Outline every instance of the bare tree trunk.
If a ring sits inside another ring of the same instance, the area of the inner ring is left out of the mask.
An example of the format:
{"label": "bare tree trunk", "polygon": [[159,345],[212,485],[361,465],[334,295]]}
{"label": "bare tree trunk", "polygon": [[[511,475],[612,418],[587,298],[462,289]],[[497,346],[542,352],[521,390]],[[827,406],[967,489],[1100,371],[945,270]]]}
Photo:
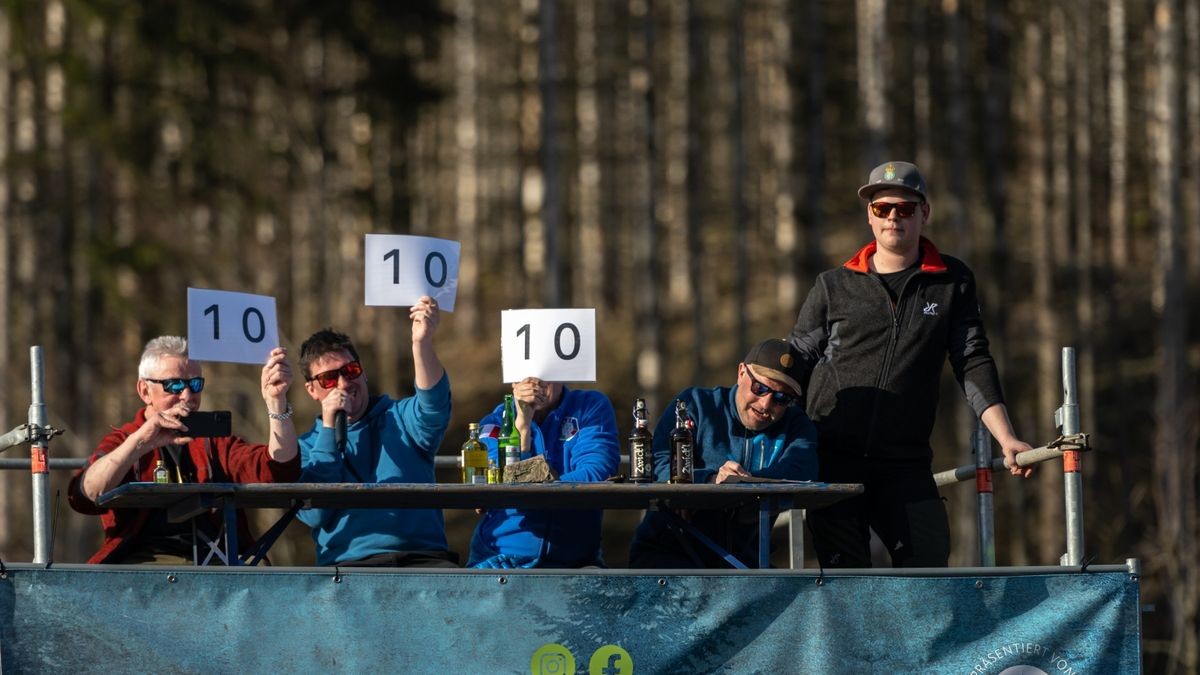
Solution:
{"label": "bare tree trunk", "polygon": [[804,7],[805,21],[799,24],[807,27],[805,37],[807,64],[802,68],[798,63],[792,67],[805,73],[803,85],[805,96],[804,116],[800,121],[806,131],[796,137],[804,137],[805,157],[805,183],[803,201],[797,209],[804,232],[804,251],[801,260],[800,277],[809,283],[826,265],[824,251],[824,218],[823,199],[825,191],[825,125],[824,104],[825,100],[824,17],[822,0],[806,0]]}
{"label": "bare tree trunk", "polygon": [[[10,266],[10,243],[15,230],[11,210],[11,186],[9,162],[11,138],[14,128],[9,117],[11,94],[10,82],[12,65],[10,61],[11,39],[11,25],[7,12],[0,10],[0,101],[5,104],[0,106],[0,381],[8,382],[19,381],[12,376],[16,365],[12,356],[18,348],[10,329],[10,299],[13,294],[12,283],[13,271]],[[0,434],[5,433],[14,425],[7,413],[10,408],[16,409],[18,387],[1,387],[0,392]],[[2,472],[0,476],[0,507],[6,515],[16,513],[14,506],[14,481],[19,472]],[[13,538],[12,517],[0,518],[0,549],[11,550],[10,542]]]}
{"label": "bare tree trunk", "polygon": [[[1040,70],[1045,62],[1046,47],[1043,30],[1037,21],[1031,21],[1025,28],[1027,74],[1027,130],[1029,159],[1027,172],[1029,193],[1035,327],[1037,350],[1037,410],[1042,412],[1055,409],[1059,402],[1055,399],[1059,392],[1059,349],[1052,306],[1053,297],[1051,224],[1047,208],[1049,199],[1047,141],[1050,135],[1045,81]],[[1047,466],[1039,472],[1038,485],[1039,528],[1037,538],[1038,564],[1056,563],[1063,548],[1062,523],[1061,475]]]}
{"label": "bare tree trunk", "polygon": [[1156,524],[1161,556],[1158,561],[1165,569],[1165,588],[1173,637],[1169,654],[1171,671],[1193,673],[1200,667],[1200,648],[1197,641],[1197,612],[1200,605],[1200,571],[1196,567],[1198,534],[1197,466],[1196,457],[1197,431],[1195,389],[1187,352],[1188,315],[1180,182],[1181,172],[1182,122],[1179,107],[1179,13],[1174,0],[1158,0],[1154,9],[1154,89],[1150,136],[1153,156],[1154,176],[1151,204],[1158,231],[1157,271],[1154,298],[1160,318],[1160,342],[1156,418],[1158,429],[1154,450]]}
{"label": "bare tree trunk", "polygon": [[884,160],[885,141],[887,137],[887,98],[881,94],[885,89],[885,77],[884,58],[880,47],[885,44],[886,16],[886,0],[856,0],[858,93],[858,98],[865,137],[863,151],[867,167],[872,167]]}
{"label": "bare tree trunk", "polygon": [[559,232],[563,225],[563,196],[564,188],[561,169],[558,127],[556,116],[558,104],[556,63],[558,63],[557,47],[556,0],[539,0],[538,80],[541,102],[540,157],[542,178],[544,187],[541,218],[544,241],[545,273],[542,291],[544,307],[563,307],[564,293],[562,281],[562,267],[559,251]]}
{"label": "bare tree trunk", "polygon": [[733,65],[733,112],[730,127],[732,138],[733,221],[734,261],[735,276],[734,283],[734,314],[735,354],[747,347],[747,332],[748,320],[747,303],[748,247],[747,234],[748,222],[745,192],[746,182],[746,145],[744,123],[745,97],[745,49],[745,7],[742,0],[735,0],[733,8],[734,20],[732,33],[730,61]]}
{"label": "bare tree trunk", "polygon": [[[966,152],[969,142],[966,126],[967,93],[964,86],[963,64],[969,60],[961,4],[956,0],[946,0],[939,5],[945,30],[940,71],[946,76],[946,122],[945,135],[941,140],[949,155],[944,178],[947,190],[936,199],[940,236],[947,240],[944,246],[969,262],[974,263],[973,240],[968,230],[964,202],[968,195],[967,178],[969,171]],[[960,564],[975,564],[978,560],[978,547],[968,545],[978,540],[975,499],[962,499],[951,515],[954,537],[959,544],[953,554],[953,560]],[[961,403],[952,407],[955,446],[958,450],[951,459],[956,466],[974,462],[972,440],[977,419],[970,407]]]}
{"label": "bare tree trunk", "polygon": [[1071,167],[1070,163],[1069,66],[1068,23],[1064,7],[1056,4],[1050,4],[1047,9],[1049,17],[1049,101],[1051,193],[1050,230],[1052,249],[1052,262],[1057,264],[1066,263],[1069,259],[1071,248],[1070,210],[1072,205],[1070,191]]}
{"label": "bare tree trunk", "polygon": [[456,122],[456,181],[455,216],[457,239],[461,243],[458,285],[455,310],[461,323],[460,329],[472,335],[478,335],[479,325],[481,252],[478,214],[479,200],[478,154],[480,145],[478,81],[478,60],[475,1],[471,0],[458,0],[455,4],[456,19],[454,34],[455,54],[458,61],[454,70]]}
{"label": "bare tree trunk", "polygon": [[541,291],[546,270],[545,224],[543,218],[546,182],[540,163],[542,136],[541,100],[537,88],[538,64],[537,23],[539,18],[536,4],[523,3],[520,15],[523,24],[518,33],[522,42],[519,67],[521,96],[520,127],[521,184],[519,191],[519,202],[521,206],[520,246],[523,275],[507,275],[511,283],[516,282],[519,295],[513,299],[514,306],[526,306],[536,297],[540,303],[545,297]]}
{"label": "bare tree trunk", "polygon": [[1109,172],[1108,205],[1110,264],[1118,277],[1130,260],[1127,187],[1128,145],[1128,83],[1126,75],[1126,33],[1127,27],[1125,7],[1127,0],[1108,0],[1108,91],[1109,121],[1108,144],[1109,148],[1108,167]]}
{"label": "bare tree trunk", "polygon": [[[1023,418],[1028,418],[1028,406],[1012,404],[1019,388],[1010,384],[1015,380],[1015,367],[1008,357],[1012,344],[1020,344],[1021,328],[1011,324],[1001,300],[1013,291],[1014,283],[1007,203],[1009,186],[1006,170],[986,170],[982,172],[984,193],[992,223],[991,239],[983,247],[988,253],[979,255],[978,260],[987,262],[985,268],[977,271],[978,291],[985,322],[992,337],[991,350],[1004,376],[1010,407],[1020,437],[1029,438],[1019,425]],[[1010,70],[1010,33],[1004,0],[985,0],[983,9],[985,29],[984,59],[985,63],[984,80],[981,89],[983,113],[982,162],[983,167],[1003,167],[1011,164],[1007,154],[1010,140],[1007,134],[1012,95],[1012,77],[1021,75]],[[994,498],[995,513],[1006,523],[1025,523],[1026,505],[1023,480],[998,483]],[[1026,527],[1003,527],[1009,538],[1007,544],[1008,564],[1028,563]]]}
{"label": "bare tree trunk", "polygon": [[600,94],[597,87],[598,56],[597,51],[597,0],[581,0],[576,6],[576,38],[575,42],[577,91],[575,108],[578,151],[578,173],[575,209],[578,235],[576,249],[579,253],[573,260],[575,274],[573,284],[576,294],[583,306],[596,307],[603,302],[605,231],[602,225],[600,185],[602,167],[599,158],[599,138],[600,116],[598,101]]}
{"label": "bare tree trunk", "polygon": [[[1093,59],[1077,59],[1073,60],[1072,119],[1074,155],[1071,174],[1073,178],[1072,192],[1074,199],[1072,210],[1076,244],[1073,255],[1077,287],[1075,293],[1076,334],[1073,341],[1078,351],[1077,371],[1080,412],[1085,428],[1095,423],[1095,353],[1093,336],[1096,329],[1096,300],[1093,289],[1094,241],[1094,213],[1092,209],[1093,190],[1091,176],[1092,148],[1092,88],[1091,79]],[[1070,50],[1075,54],[1091,54],[1093,45],[1090,3],[1086,0],[1070,4],[1075,40]],[[1093,472],[1086,472],[1084,476],[1091,476]]]}
{"label": "bare tree trunk", "polygon": [[[1185,119],[1189,121],[1185,126],[1182,146],[1185,150],[1185,185],[1195,185],[1200,182],[1200,3],[1196,0],[1185,0],[1183,12],[1185,71],[1184,99],[1185,103]],[[1190,278],[1194,284],[1200,280],[1200,193],[1193,189],[1184,191],[1184,221],[1187,225],[1187,264]]]}
{"label": "bare tree trunk", "polygon": [[913,12],[908,25],[913,34],[912,49],[913,144],[915,149],[913,160],[924,172],[927,177],[937,176],[933,136],[933,109],[931,47],[936,41],[930,34],[932,30],[928,19],[929,7],[922,7],[923,13]]}
{"label": "bare tree trunk", "polygon": [[634,256],[635,273],[641,278],[635,302],[635,320],[637,339],[636,373],[639,390],[647,393],[647,404],[656,403],[652,409],[660,409],[658,402],[662,380],[662,330],[658,301],[661,278],[659,248],[659,227],[656,198],[658,141],[656,132],[657,114],[655,95],[654,58],[656,42],[653,3],[631,0],[630,7],[634,25],[641,28],[640,40],[630,40],[632,65],[638,72],[634,93],[641,95],[643,155],[640,167],[644,209],[635,229]]}
{"label": "bare tree trunk", "polygon": [[[699,0],[687,0],[686,18],[687,34],[687,67],[686,178],[685,182],[686,204],[686,243],[684,247],[687,257],[686,280],[695,307],[706,307],[703,261],[702,226],[702,214],[705,208],[705,193],[703,189],[704,161],[703,127],[702,122],[707,100],[708,87],[703,76],[705,40],[701,11],[697,6]],[[690,381],[698,382],[706,370],[705,354],[708,341],[708,321],[703,312],[695,311],[692,315],[692,328],[695,347],[692,354]]]}

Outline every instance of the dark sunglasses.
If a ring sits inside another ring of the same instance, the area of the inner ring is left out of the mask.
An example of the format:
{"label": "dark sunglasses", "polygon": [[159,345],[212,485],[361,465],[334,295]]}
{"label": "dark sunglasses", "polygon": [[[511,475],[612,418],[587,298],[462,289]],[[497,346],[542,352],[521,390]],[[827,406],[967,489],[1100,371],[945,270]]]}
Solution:
{"label": "dark sunglasses", "polygon": [[317,381],[320,386],[325,389],[330,389],[338,385],[339,377],[343,377],[348,381],[354,380],[363,374],[363,369],[359,361],[355,360],[345,364],[340,368],[322,372],[306,378],[306,381]]}
{"label": "dark sunglasses", "polygon": [[871,202],[870,207],[871,211],[875,217],[884,218],[888,218],[894,208],[899,218],[905,218],[913,216],[921,202],[905,201],[900,202]]}
{"label": "dark sunglasses", "polygon": [[783,406],[790,406],[796,402],[796,397],[790,394],[774,390],[756,379],[753,375],[748,367],[745,367],[745,372],[750,381],[750,390],[754,396],[761,397],[770,394],[771,398],[771,402]]}
{"label": "dark sunglasses", "polygon": [[189,389],[194,393],[199,393],[203,390],[205,381],[203,377],[196,377],[192,378],[176,378],[160,379],[142,378],[146,381],[161,385],[165,392],[176,395],[181,394],[185,389]]}

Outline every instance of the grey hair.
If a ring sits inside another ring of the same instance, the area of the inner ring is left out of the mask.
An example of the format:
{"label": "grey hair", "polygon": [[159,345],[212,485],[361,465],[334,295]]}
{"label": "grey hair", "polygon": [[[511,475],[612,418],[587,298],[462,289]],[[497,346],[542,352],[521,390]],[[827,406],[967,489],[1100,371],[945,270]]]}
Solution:
{"label": "grey hair", "polygon": [[149,378],[157,368],[162,357],[178,357],[186,360],[188,358],[187,339],[180,336],[168,336],[155,337],[146,344],[139,363],[138,372],[139,378]]}

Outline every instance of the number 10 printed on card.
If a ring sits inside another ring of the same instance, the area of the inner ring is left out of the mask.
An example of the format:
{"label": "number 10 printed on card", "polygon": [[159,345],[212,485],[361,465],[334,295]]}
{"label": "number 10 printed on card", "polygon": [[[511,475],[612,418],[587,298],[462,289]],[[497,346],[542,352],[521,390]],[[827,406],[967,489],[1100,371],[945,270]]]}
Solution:
{"label": "number 10 printed on card", "polygon": [[279,345],[277,325],[276,302],[274,297],[235,292],[189,288],[187,292],[188,312],[188,350],[190,360],[263,364],[272,350]]}
{"label": "number 10 printed on card", "polygon": [[366,234],[364,248],[365,304],[369,306],[385,305],[398,306],[412,306],[424,294],[432,297],[443,311],[454,311],[459,272],[460,242],[437,238],[401,235]]}
{"label": "number 10 printed on card", "polygon": [[529,376],[552,382],[591,382],[596,380],[595,309],[523,309],[503,311],[501,315],[503,382],[517,382]]}

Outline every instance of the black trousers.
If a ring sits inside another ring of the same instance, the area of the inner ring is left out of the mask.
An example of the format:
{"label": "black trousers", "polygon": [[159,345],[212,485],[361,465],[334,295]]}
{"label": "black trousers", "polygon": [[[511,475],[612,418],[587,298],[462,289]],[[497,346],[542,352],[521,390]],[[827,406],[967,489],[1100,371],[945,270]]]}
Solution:
{"label": "black trousers", "polygon": [[944,501],[938,492],[928,462],[889,462],[873,460],[846,461],[826,461],[822,460],[821,480],[835,483],[863,483],[865,490],[863,494],[808,513],[808,523],[813,536],[814,549],[823,568],[863,568],[872,566],[869,543],[871,530],[875,531],[889,552],[894,567],[944,567],[948,565],[950,546],[950,529]]}

